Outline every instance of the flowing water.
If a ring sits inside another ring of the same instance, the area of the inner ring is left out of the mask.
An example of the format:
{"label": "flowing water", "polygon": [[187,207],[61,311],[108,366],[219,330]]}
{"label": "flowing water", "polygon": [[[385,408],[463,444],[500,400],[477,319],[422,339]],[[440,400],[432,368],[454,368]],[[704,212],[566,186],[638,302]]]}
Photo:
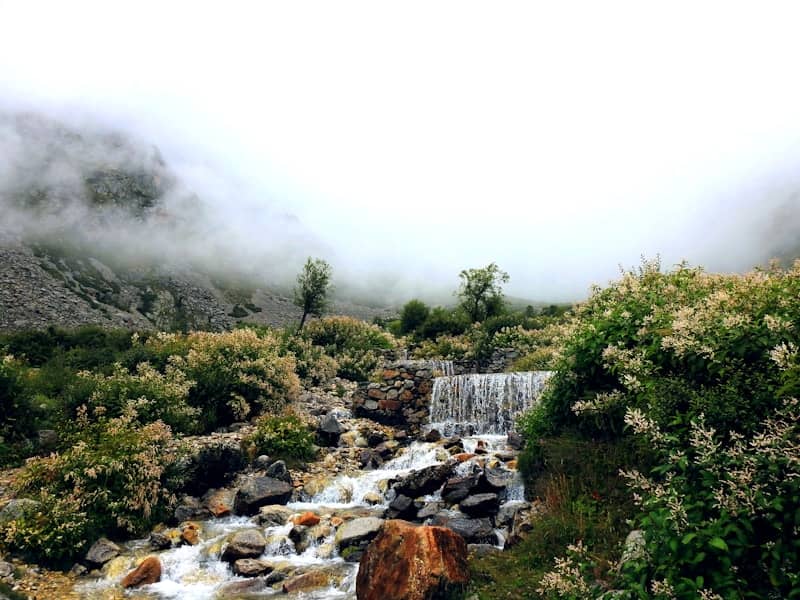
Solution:
{"label": "flowing water", "polygon": [[[154,553],[146,539],[127,543],[125,554],[104,567],[104,577],[88,580],[80,585],[79,591],[86,600],[114,600],[123,598],[147,600],[254,600],[279,595],[289,598],[313,600],[351,600],[355,598],[355,580],[358,566],[338,556],[333,531],[300,551],[290,539],[291,523],[270,527],[258,527],[250,517],[229,517],[201,522],[201,542],[194,546],[182,546],[156,553],[162,562],[161,582],[123,593],[119,584],[122,577],[135,566],[137,559]],[[488,454],[468,460],[457,466],[455,473],[465,475],[472,469],[475,462],[507,449],[505,435],[518,412],[533,405],[549,373],[518,373],[503,375],[453,376],[451,363],[440,363],[428,367],[451,375],[434,379],[432,407],[433,427],[464,431],[471,429],[479,434],[462,438],[464,452],[473,453],[480,447]],[[288,504],[287,508],[297,513],[310,511],[329,520],[332,515],[351,516],[382,515],[393,493],[386,494],[389,482],[413,471],[444,462],[451,457],[440,444],[413,442],[380,468],[336,477],[319,493],[303,501]],[[287,595],[268,587],[251,587],[259,581],[234,575],[229,564],[219,557],[228,538],[235,532],[255,527],[260,528],[269,543],[261,558],[285,570],[288,565],[300,573],[315,569],[324,569],[330,573],[330,585],[322,589]],[[507,502],[523,501],[524,491],[519,475],[515,473],[507,489]],[[498,545],[502,547],[504,541],[502,532],[497,530]],[[428,496],[428,500],[440,500],[439,492]]]}
{"label": "flowing water", "polygon": [[490,374],[467,374],[434,378],[430,410],[431,416],[431,426],[437,428],[443,435],[496,434],[505,435],[512,430],[517,417],[537,402],[552,372],[545,371]]}

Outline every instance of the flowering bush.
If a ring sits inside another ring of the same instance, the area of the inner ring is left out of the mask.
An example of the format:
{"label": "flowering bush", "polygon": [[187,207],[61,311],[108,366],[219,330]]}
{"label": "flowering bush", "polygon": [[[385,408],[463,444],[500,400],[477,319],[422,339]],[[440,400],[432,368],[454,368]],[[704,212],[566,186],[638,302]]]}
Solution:
{"label": "flowering bush", "polygon": [[314,445],[314,433],[301,419],[294,415],[284,415],[280,416],[264,416],[259,419],[256,430],[244,442],[247,451],[253,457],[263,454],[273,457],[306,460],[313,458],[315,452]]}
{"label": "flowering bush", "polygon": [[256,412],[276,412],[299,393],[299,381],[295,371],[295,359],[283,353],[281,342],[277,335],[267,331],[260,334],[251,329],[238,329],[227,333],[194,332],[185,336],[164,335],[154,341],[152,337],[147,343],[157,347],[161,344],[178,349],[185,347],[185,355],[173,355],[168,359],[171,366],[184,372],[195,384],[189,391],[189,404],[200,409],[205,430],[246,418]]}
{"label": "flowering bush", "polygon": [[108,375],[83,371],[78,374],[79,380],[73,391],[72,403],[87,405],[94,414],[101,414],[111,417],[119,417],[129,405],[134,407],[139,421],[145,423],[161,420],[176,431],[191,433],[198,430],[198,421],[199,409],[188,404],[189,393],[194,383],[188,379],[184,373],[173,364],[168,364],[163,374],[147,363],[140,363],[132,374],[119,363],[114,363],[112,373]]}
{"label": "flowering bush", "polygon": [[351,317],[335,316],[315,320],[308,323],[302,332],[302,336],[318,346],[324,348],[326,354],[338,362],[337,376],[353,380],[367,380],[372,372],[377,368],[381,358],[380,351],[396,347],[396,342],[392,336],[377,326]]}
{"label": "flowering bush", "polygon": [[797,353],[800,322],[800,265],[799,261],[790,269],[769,268],[742,275],[713,275],[681,265],[669,273],[661,273],[657,263],[645,263],[638,272],[629,272],[605,290],[597,290],[569,324],[557,373],[539,409],[522,420],[535,452],[537,438],[549,431],[579,430],[585,435],[619,438],[629,432],[646,440],[655,465],[648,473],[632,468],[621,471],[632,489],[639,512],[634,524],[644,531],[643,554],[623,560],[616,569],[601,570],[587,548],[574,546],[540,582],[540,592],[547,597],[596,598],[613,588],[615,598],[800,598],[800,406],[794,398],[800,390],[800,372]]}
{"label": "flowering bush", "polygon": [[326,354],[323,347],[315,345],[307,338],[290,334],[286,336],[285,344],[286,350],[292,354],[295,358],[297,375],[302,379],[316,385],[324,383],[335,377],[340,366],[335,358]]}
{"label": "flowering bush", "polygon": [[[704,412],[708,424],[723,432],[736,426],[742,433],[756,429],[762,416],[779,405],[780,370],[771,355],[800,342],[800,262],[791,269],[756,270],[743,276],[711,274],[682,264],[670,273],[662,273],[656,261],[628,273],[605,289],[596,289],[588,301],[577,309],[573,318],[564,328],[562,348],[556,366],[558,371],[542,401],[546,417],[535,422],[551,428],[578,427],[589,433],[616,436],[622,432],[626,407],[639,407],[663,425],[680,415],[685,426],[691,418]],[[528,428],[532,438],[547,432]]]}
{"label": "flowering bush", "polygon": [[5,543],[12,549],[44,559],[54,559],[77,555],[96,537],[115,533],[141,534],[155,521],[164,516],[164,512],[175,500],[167,485],[169,469],[176,459],[169,427],[158,421],[138,428],[136,411],[129,407],[117,418],[94,417],[90,419],[85,410],[81,410],[69,436],[72,445],[62,452],[28,460],[18,482],[19,493],[31,495],[42,504],[39,508],[28,510],[22,517],[7,524],[3,532]]}

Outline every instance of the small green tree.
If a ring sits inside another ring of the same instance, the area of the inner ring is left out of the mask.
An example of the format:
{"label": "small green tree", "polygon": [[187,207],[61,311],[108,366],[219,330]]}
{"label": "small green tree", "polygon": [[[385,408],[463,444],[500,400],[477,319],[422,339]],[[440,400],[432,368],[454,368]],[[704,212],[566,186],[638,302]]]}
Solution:
{"label": "small green tree", "polygon": [[460,299],[460,307],[473,323],[482,321],[487,317],[496,315],[502,312],[504,305],[504,300],[502,290],[502,284],[509,281],[509,275],[503,271],[494,263],[490,263],[486,268],[462,270],[459,275],[461,282],[457,295]]}
{"label": "small green tree", "polygon": [[430,308],[423,302],[416,299],[412,299],[403,306],[400,318],[400,330],[401,334],[406,334],[414,332],[423,324],[430,314]]}
{"label": "small green tree", "polygon": [[303,310],[299,330],[303,328],[307,315],[321,316],[327,305],[327,296],[330,290],[330,282],[332,271],[331,267],[326,261],[309,257],[297,279],[297,285],[294,289],[294,303]]}

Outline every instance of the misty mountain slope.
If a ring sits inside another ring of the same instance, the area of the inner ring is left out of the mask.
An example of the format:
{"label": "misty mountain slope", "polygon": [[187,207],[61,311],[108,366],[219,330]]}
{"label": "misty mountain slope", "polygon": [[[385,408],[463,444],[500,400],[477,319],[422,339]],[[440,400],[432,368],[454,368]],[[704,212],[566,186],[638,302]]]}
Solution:
{"label": "misty mountain slope", "polygon": [[[287,289],[286,282],[270,276],[268,266],[284,249],[274,256],[243,251],[243,241],[225,231],[224,224],[207,217],[208,206],[169,169],[156,149],[144,147],[116,133],[80,132],[34,115],[0,115],[0,210],[0,329],[93,324],[140,329],[229,329],[239,321],[281,326],[300,319],[300,311],[280,289]],[[368,319],[387,311],[341,302],[332,311]],[[292,215],[280,215],[270,220],[271,227],[301,226]]]}

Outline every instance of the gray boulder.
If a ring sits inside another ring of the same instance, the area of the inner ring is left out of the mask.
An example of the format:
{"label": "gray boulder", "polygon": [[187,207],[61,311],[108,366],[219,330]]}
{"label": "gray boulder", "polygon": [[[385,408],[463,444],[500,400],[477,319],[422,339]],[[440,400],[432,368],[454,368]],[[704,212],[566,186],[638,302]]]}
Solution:
{"label": "gray boulder", "polygon": [[282,460],[277,460],[268,467],[265,474],[269,477],[285,482],[291,485],[292,481],[291,475],[284,461]]}
{"label": "gray boulder", "polygon": [[263,553],[266,547],[266,540],[260,530],[254,529],[250,529],[237,532],[230,538],[222,554],[222,560],[229,562],[234,562],[240,559],[247,558],[257,558]]}
{"label": "gray boulder", "polygon": [[120,555],[122,550],[119,546],[106,538],[100,538],[90,548],[85,557],[86,562],[96,566],[101,566]]}
{"label": "gray boulder", "polygon": [[482,493],[469,496],[459,503],[459,509],[464,513],[472,517],[486,517],[497,513],[499,506],[499,499],[497,494],[489,493]]}
{"label": "gray boulder", "polygon": [[245,558],[234,561],[232,568],[234,574],[245,577],[257,577],[272,572],[273,568],[272,564],[266,561],[252,558]]}
{"label": "gray boulder", "polygon": [[364,517],[348,521],[339,526],[336,533],[335,541],[340,550],[367,542],[374,538],[383,526],[384,520],[374,517]]}
{"label": "gray boulder", "polygon": [[291,484],[268,476],[261,477],[250,477],[240,487],[237,493],[235,503],[235,513],[242,515],[255,515],[262,506],[273,504],[286,504],[291,498],[294,489]]}
{"label": "gray boulder", "polygon": [[396,492],[410,497],[415,498],[435,492],[443,485],[451,473],[454,465],[449,463],[434,465],[412,472],[394,485]]}

